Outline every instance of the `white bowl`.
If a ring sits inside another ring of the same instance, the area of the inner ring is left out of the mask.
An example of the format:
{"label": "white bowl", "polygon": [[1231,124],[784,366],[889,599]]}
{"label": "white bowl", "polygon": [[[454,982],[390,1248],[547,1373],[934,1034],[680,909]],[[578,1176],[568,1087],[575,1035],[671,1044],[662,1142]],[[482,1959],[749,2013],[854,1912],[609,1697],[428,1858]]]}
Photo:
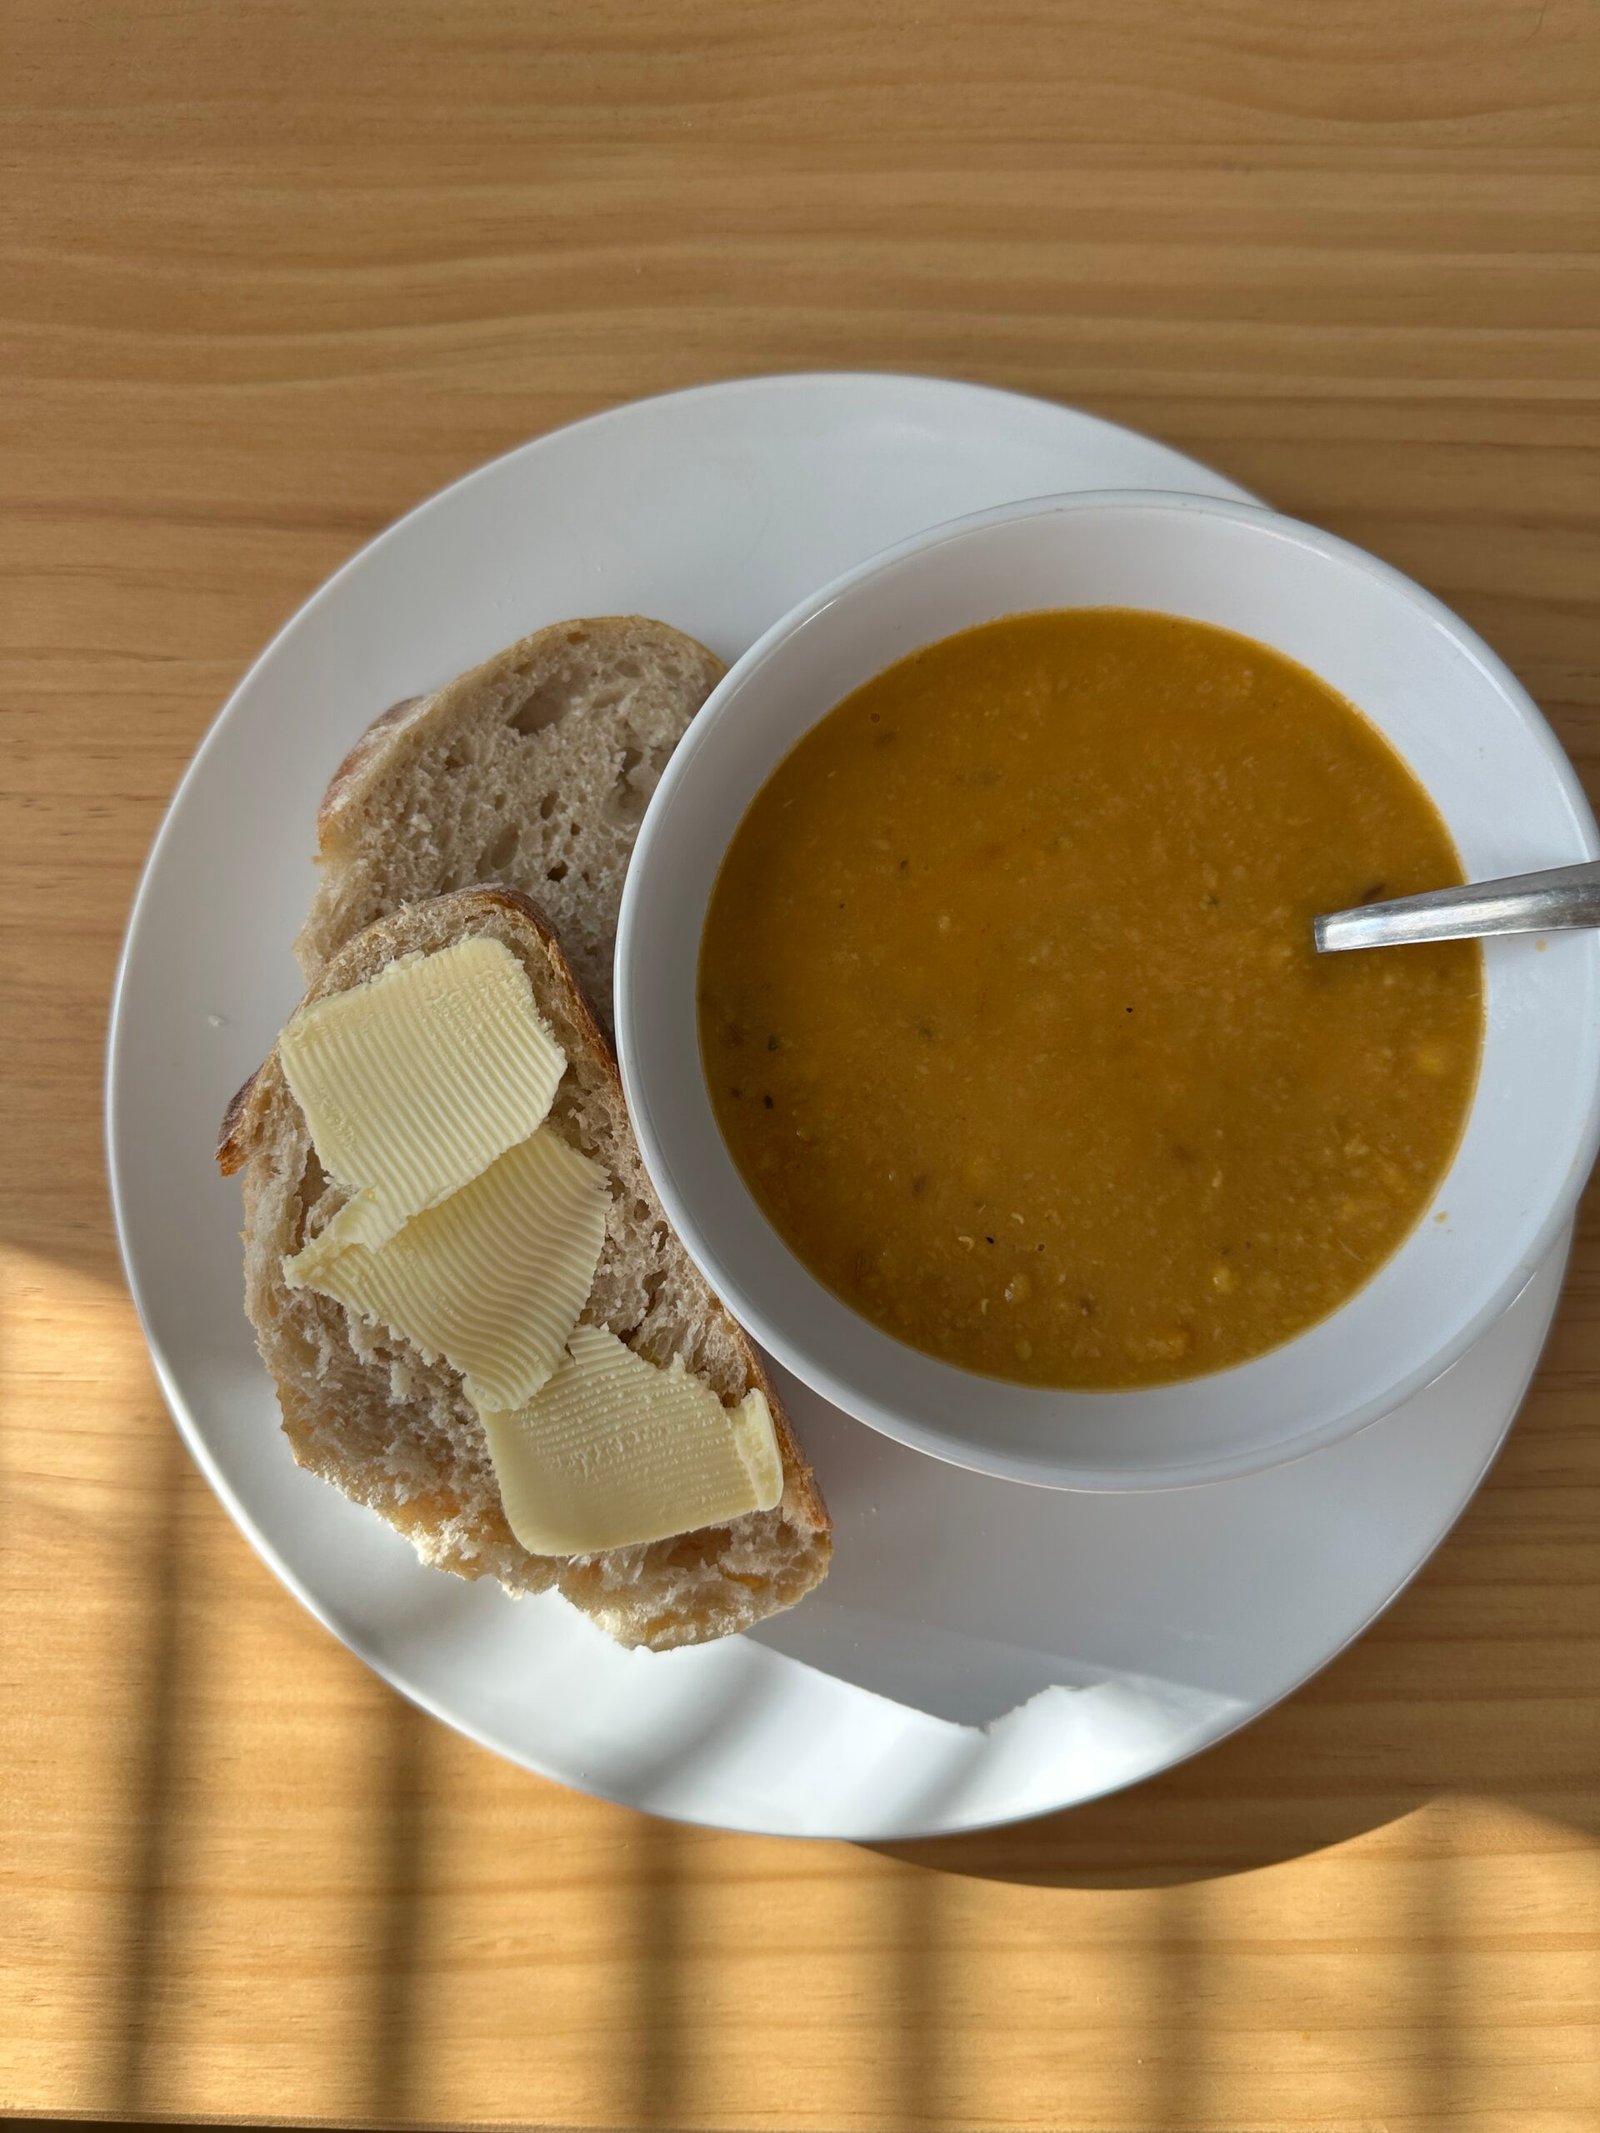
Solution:
{"label": "white bowl", "polygon": [[1396,1407],[1457,1358],[1529,1280],[1571,1213],[1600,1140],[1600,937],[1590,931],[1487,943],[1487,1023],[1480,1081],[1459,1151],[1435,1203],[1447,1219],[1425,1220],[1362,1290],[1311,1330],[1246,1364],[1174,1385],[1103,1393],[1035,1389],[961,1371],[883,1333],[816,1281],[778,1236],[738,1175],[718,1130],[703,1079],[696,1018],[696,969],[707,902],[724,853],[751,799],[798,738],[848,692],[915,647],[1005,614],[1052,607],[1118,605],[1170,612],[1239,630],[1301,661],[1362,709],[1408,762],[1444,814],[1470,877],[1490,877],[1597,857],[1600,837],[1576,776],[1530,697],[1493,653],[1446,608],[1394,570],[1334,537],[1263,510],[1173,494],[1107,492],[1028,501],[936,528],[848,573],[790,612],[736,664],[689,728],[649,807],[633,858],[618,929],[616,1021],[626,1092],[646,1162],[672,1220],[713,1286],[761,1343],[808,1384],[854,1416],[910,1446],[993,1475],[1055,1487],[1125,1491],[1225,1478],[1279,1463],[1340,1439]]}

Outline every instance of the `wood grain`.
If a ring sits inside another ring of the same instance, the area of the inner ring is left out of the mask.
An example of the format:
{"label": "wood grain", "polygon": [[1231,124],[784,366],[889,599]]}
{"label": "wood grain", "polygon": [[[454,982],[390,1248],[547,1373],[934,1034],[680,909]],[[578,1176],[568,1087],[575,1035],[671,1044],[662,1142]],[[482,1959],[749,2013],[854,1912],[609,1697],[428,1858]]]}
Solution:
{"label": "wood grain", "polygon": [[0,2107],[16,2112],[770,2129],[1584,2129],[1600,2121],[1600,1433],[1600,1222],[1591,1206],[1557,1332],[1513,1444],[1451,1541],[1377,1631],[1241,1739],[1128,1796],[1015,1832],[888,1853],[727,1837],[660,1826],[518,1775],[408,1711],[316,1627],[258,1566],[176,1444],[119,1281],[107,1219],[97,1116],[104,1011],[129,894],[166,796],[220,700],[271,630],[371,531],[483,457],[608,402],[715,376],[817,366],[945,371],[1059,397],[1152,431],[1412,570],[1482,629],[1535,689],[1600,792],[1600,17],[1591,0],[1361,0],[1310,11],[1254,0],[749,5],[736,0],[385,1],[11,0],[1,23],[0,941],[3,945],[0,1374],[5,1777],[0,1895]]}

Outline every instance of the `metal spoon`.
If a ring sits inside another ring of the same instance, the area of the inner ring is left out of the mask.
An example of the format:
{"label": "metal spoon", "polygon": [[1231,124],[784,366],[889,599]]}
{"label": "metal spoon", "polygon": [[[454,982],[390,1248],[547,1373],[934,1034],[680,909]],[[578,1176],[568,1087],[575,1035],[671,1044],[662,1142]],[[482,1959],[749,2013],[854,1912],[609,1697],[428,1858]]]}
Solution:
{"label": "metal spoon", "polygon": [[1316,951],[1325,953],[1458,938],[1600,926],[1600,862],[1590,862],[1358,906],[1314,919]]}

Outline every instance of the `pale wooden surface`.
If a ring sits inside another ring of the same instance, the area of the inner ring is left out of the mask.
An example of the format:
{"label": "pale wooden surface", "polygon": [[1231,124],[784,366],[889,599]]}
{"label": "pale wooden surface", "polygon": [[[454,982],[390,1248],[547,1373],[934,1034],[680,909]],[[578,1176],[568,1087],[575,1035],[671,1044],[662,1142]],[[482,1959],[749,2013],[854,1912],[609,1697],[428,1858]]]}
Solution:
{"label": "pale wooden surface", "polygon": [[0,20],[1,642],[4,1109],[0,1169],[5,1854],[0,1861],[0,2108],[33,2111],[487,2120],[595,2127],[1586,2130],[1600,2122],[1600,1228],[1591,1212],[1554,1344],[1506,1458],[1444,1552],[1374,1634],[1248,1735],[1133,1795],[1013,1834],[887,1855],[674,1830],[525,1778],[407,1711],[309,1620],[256,1563],[179,1449],[152,1382],[107,1229],[97,1107],[105,1003],[128,896],[165,798],[218,703],[269,632],[362,539],[445,480],[530,434],[611,401],[713,376],[814,365],[940,370],[1058,396],[1148,429],[1413,570],[1481,627],[1528,680],[1600,787],[1600,17],[1590,0],[1370,0],[1311,9],[1276,0],[739,4],[10,0]]}

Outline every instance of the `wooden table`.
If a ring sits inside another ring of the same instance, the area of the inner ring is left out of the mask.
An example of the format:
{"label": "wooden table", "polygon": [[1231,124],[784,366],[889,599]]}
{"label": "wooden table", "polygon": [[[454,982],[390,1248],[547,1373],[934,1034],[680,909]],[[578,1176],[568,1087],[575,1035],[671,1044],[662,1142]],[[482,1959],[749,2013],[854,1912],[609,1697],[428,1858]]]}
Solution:
{"label": "wooden table", "polygon": [[1600,1228],[1591,1209],[1547,1363],[1508,1451],[1454,1537],[1378,1629],[1287,1706],[1194,1764],[1122,1798],[1003,1835],[885,1852],[694,1833],[583,1799],[509,1769],[405,1708],[278,1589],[209,1495],[166,1420],[119,1276],[107,1218],[98,1110],[106,1002],[129,894],[168,793],[215,710],[262,641],[353,547],[433,488],[526,436],[614,401],[715,376],[814,366],[919,368],[1055,395],[1155,433],[1411,570],[1479,626],[1524,676],[1600,787],[1600,14],[1591,0],[1356,0],[1311,10],[1268,0],[1011,5],[459,0],[9,0],[0,29],[3,671],[4,1089],[0,1169],[5,1840],[0,1916],[0,2107],[35,2112],[763,2129],[1593,2128],[1600,2119]]}

